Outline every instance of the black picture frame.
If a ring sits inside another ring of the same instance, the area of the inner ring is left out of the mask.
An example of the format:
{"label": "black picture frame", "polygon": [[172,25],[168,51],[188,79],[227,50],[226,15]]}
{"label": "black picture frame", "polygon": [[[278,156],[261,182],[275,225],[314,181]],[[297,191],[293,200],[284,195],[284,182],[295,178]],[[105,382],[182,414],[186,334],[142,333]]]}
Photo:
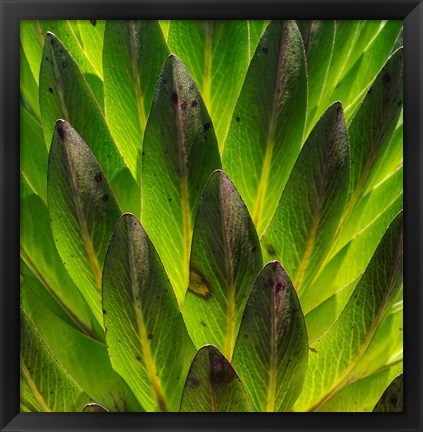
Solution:
{"label": "black picture frame", "polygon": [[[264,0],[208,0],[204,1],[184,0],[126,0],[122,1],[74,0],[0,0],[1,30],[1,121],[0,125],[1,141],[0,269],[1,285],[0,316],[0,431],[8,431],[174,431],[215,430],[274,431],[401,431],[422,431],[422,363],[422,291],[422,145],[423,3],[415,0]],[[405,288],[404,351],[405,413],[356,413],[216,414],[141,413],[103,414],[55,413],[43,414],[19,412],[19,19],[89,19],[134,18],[189,19],[195,18],[244,19],[294,18],[311,19],[401,19],[404,23],[404,190],[405,243],[404,284]]]}

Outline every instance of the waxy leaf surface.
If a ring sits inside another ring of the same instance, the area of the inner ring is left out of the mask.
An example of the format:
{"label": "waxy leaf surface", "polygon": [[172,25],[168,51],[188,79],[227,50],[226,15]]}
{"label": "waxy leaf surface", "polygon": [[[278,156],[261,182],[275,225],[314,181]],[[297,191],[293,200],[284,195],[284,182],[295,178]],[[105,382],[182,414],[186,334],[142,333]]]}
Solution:
{"label": "waxy leaf surface", "polygon": [[36,326],[45,341],[60,363],[65,367],[78,383],[91,398],[114,412],[139,411],[143,410],[126,383],[112,367],[105,344],[88,337],[66,323],[53,312],[47,308],[44,302],[32,289],[25,285],[21,289],[21,305]]}
{"label": "waxy leaf surface", "polygon": [[184,324],[178,304],[162,264],[154,247],[140,223],[133,215],[124,214],[119,220],[114,231],[107,254],[103,278],[103,307],[107,346],[113,367],[126,381],[146,411],[178,411],[184,383],[190,363],[194,355],[195,351]]}
{"label": "waxy leaf surface", "polygon": [[58,119],[63,119],[71,123],[91,149],[114,188],[118,200],[123,209],[139,213],[140,200],[134,199],[139,193],[140,186],[136,183],[124,161],[111,135],[101,110],[84,78],[81,73],[77,64],[61,41],[53,33],[48,33],[44,47],[40,76],[40,104],[43,129],[46,142],[49,148],[51,143],[55,124]]}
{"label": "waxy leaf surface", "polygon": [[43,286],[67,314],[82,331],[88,334],[94,334],[101,336],[102,332],[100,324],[96,323],[94,315],[77,286],[69,275],[56,248],[54,240],[47,207],[30,186],[22,175],[20,181],[20,255],[22,260]]}
{"label": "waxy leaf surface", "polygon": [[191,365],[184,389],[180,411],[183,412],[249,412],[253,411],[242,384],[237,374],[229,362],[220,352],[217,348],[211,345],[208,345],[201,348],[197,353]]}
{"label": "waxy leaf surface", "polygon": [[226,141],[222,159],[223,168],[231,178],[243,198],[252,217],[258,233],[261,236],[272,217],[289,174],[301,148],[306,118],[307,96],[307,83],[304,53],[301,36],[295,21],[272,21],[262,36],[251,62],[239,97],[237,101]]}
{"label": "waxy leaf surface", "polygon": [[404,408],[403,393],[403,375],[401,374],[400,376],[396,377],[385,391],[375,407],[373,411],[376,412],[403,412]]}
{"label": "waxy leaf surface", "polygon": [[215,345],[230,361],[246,303],[256,277],[262,266],[262,259],[258,237],[247,209],[241,197],[231,181],[222,170],[218,170],[212,174],[204,190],[199,207],[194,229],[193,240],[190,263],[190,279],[183,310],[186,324],[191,337],[197,348],[209,343]]}
{"label": "waxy leaf surface", "polygon": [[212,124],[199,92],[187,70],[177,57],[169,56],[160,74],[144,137],[142,185],[142,222],[153,242],[163,263],[180,305],[181,305],[189,282],[189,262],[193,225],[202,191],[207,180],[211,173],[221,166],[217,143]]}
{"label": "waxy leaf surface", "polygon": [[347,131],[342,108],[340,103],[335,103],[326,111],[313,130],[303,147],[290,176],[273,218],[264,235],[262,242],[266,257],[273,259],[277,258],[283,265],[293,282],[295,289],[300,293],[304,279],[316,271],[335,232],[347,200],[350,175],[350,154]]}
{"label": "waxy leaf surface", "polygon": [[48,203],[51,220],[51,225],[57,249],[70,275],[80,290],[99,323],[102,323],[101,300],[102,273],[105,254],[115,225],[121,213],[113,192],[105,175],[93,154],[81,137],[67,122],[60,120],[56,123],[55,131],[50,149],[48,179]]}
{"label": "waxy leaf surface", "polygon": [[[385,357],[378,365],[378,359],[368,353],[372,348],[372,344],[402,285],[403,252],[402,213],[394,219],[381,241],[369,265],[339,318],[331,328],[324,336],[311,346],[310,358],[303,391],[295,407],[297,411],[316,411],[350,384],[366,376],[369,364],[374,369],[385,364]],[[322,372],[329,369],[333,372],[329,374]],[[365,361],[366,355],[373,361]]]}
{"label": "waxy leaf surface", "polygon": [[159,73],[169,53],[168,49],[158,22],[153,20],[145,21],[127,21],[109,20],[106,25],[104,40],[104,77],[105,111],[108,124],[115,140],[135,179],[140,179],[141,171],[141,160],[143,137]]}
{"label": "waxy leaf surface", "polygon": [[266,265],[257,278],[251,293],[244,313],[235,347],[232,364],[239,375],[247,391],[255,411],[260,412],[290,411],[301,391],[307,367],[308,351],[307,335],[304,318],[295,290],[288,276],[278,261],[274,261]]}
{"label": "waxy leaf surface", "polygon": [[90,399],[65,368],[59,362],[45,342],[36,328],[25,312],[21,311],[20,340],[20,400],[21,410],[33,412],[65,412],[82,411],[84,406]]}
{"label": "waxy leaf surface", "polygon": [[236,100],[242,85],[248,65],[248,32],[247,21],[239,20],[226,21],[206,20],[172,20],[170,24],[168,43],[171,51],[179,57],[190,72],[198,87],[213,123],[220,149],[222,150]]}

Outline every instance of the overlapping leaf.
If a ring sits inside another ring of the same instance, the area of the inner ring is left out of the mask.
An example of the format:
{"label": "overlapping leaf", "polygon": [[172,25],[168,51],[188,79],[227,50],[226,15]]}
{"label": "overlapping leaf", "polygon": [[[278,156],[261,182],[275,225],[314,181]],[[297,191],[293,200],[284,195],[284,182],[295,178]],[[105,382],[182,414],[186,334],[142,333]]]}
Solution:
{"label": "overlapping leaf", "polygon": [[23,261],[37,279],[54,299],[58,302],[66,313],[82,331],[101,337],[101,327],[97,322],[86,301],[81,295],[80,290],[70,277],[55,246],[54,240],[47,208],[40,198],[36,195],[26,180],[21,175],[20,188],[20,256]]}
{"label": "overlapping leaf", "polygon": [[199,92],[187,70],[177,57],[169,55],[160,74],[151,111],[147,125],[144,139],[142,185],[142,222],[158,252],[180,304],[181,305],[188,285],[189,261],[193,225],[203,187],[212,171],[220,167],[220,160],[217,143],[212,124]]}
{"label": "overlapping leaf", "polygon": [[[302,394],[296,404],[296,410],[303,411],[317,411],[347,386],[365,377],[367,372],[364,362],[381,325],[397,296],[402,284],[403,251],[402,236],[402,212],[393,221],[385,234],[364,274],[339,318],[329,331],[320,339],[312,345],[308,368]],[[379,364],[374,361],[375,357],[370,355],[372,368],[376,368]],[[330,368],[331,373],[321,373]]]}
{"label": "overlapping leaf", "polygon": [[179,57],[187,67],[198,87],[213,123],[220,148],[222,151],[234,106],[243,82],[249,59],[248,47],[248,30],[247,21],[239,20],[227,21],[205,20],[172,20],[170,24],[168,42],[171,51]]}
{"label": "overlapping leaf", "polygon": [[251,214],[259,236],[262,235],[274,212],[291,169],[301,147],[306,118],[307,88],[304,52],[298,27],[294,21],[272,21],[264,33],[254,54],[238,100],[236,104],[223,155],[223,168],[232,179],[244,200]]}
{"label": "overlapping leaf", "polygon": [[220,352],[217,348],[212,345],[208,345],[201,348],[197,353],[191,365],[184,389],[180,411],[183,412],[248,412],[253,411],[242,384],[234,369],[228,361]]}
{"label": "overlapping leaf", "polygon": [[301,391],[307,367],[308,351],[307,335],[304,318],[294,287],[279,262],[275,261],[266,265],[257,278],[248,301],[241,324],[233,357],[233,365],[245,386],[255,411],[261,412],[290,411]]}
{"label": "overlapping leaf", "polygon": [[178,411],[183,387],[190,363],[195,351],[187,332],[172,289],[156,251],[143,228],[134,216],[125,213],[120,219],[114,231],[107,254],[103,279],[103,305],[107,344],[113,367],[126,381],[147,411]]}
{"label": "overlapping leaf", "polygon": [[373,411],[376,412],[403,412],[403,374],[394,379],[387,389],[385,391],[381,398],[375,407]]}
{"label": "overlapping leaf", "polygon": [[65,412],[82,411],[84,406],[90,399],[65,368],[58,361],[43,339],[28,316],[21,309],[20,344],[20,400],[21,410],[33,412]]}
{"label": "overlapping leaf", "polygon": [[121,213],[113,192],[105,175],[91,151],[81,137],[67,122],[59,120],[56,125],[49,156],[48,185],[48,202],[52,229],[57,249],[70,275],[79,288],[99,323],[102,323],[101,298],[102,274],[104,259],[109,241],[116,223]]}
{"label": "overlapping leaf", "polygon": [[91,149],[112,185],[118,200],[123,209],[139,213],[139,200],[134,199],[139,193],[139,184],[136,183],[118,150],[114,142],[99,106],[95,99],[76,62],[59,39],[51,33],[48,32],[44,46],[40,77],[40,104],[43,129],[46,142],[49,148],[51,143],[55,124],[58,119],[63,119],[71,123]]}
{"label": "overlapping leaf", "polygon": [[232,355],[242,316],[253,283],[262,266],[262,258],[257,234],[247,209],[235,187],[223,171],[219,170],[212,174],[204,190],[199,207],[194,229],[190,266],[190,278],[183,309],[185,322],[192,339],[197,348],[211,342],[230,360]]}
{"label": "overlapping leaf", "polygon": [[39,332],[57,359],[67,370],[92,399],[105,406],[111,411],[117,412],[134,411],[143,411],[142,406],[138,403],[133,394],[121,377],[112,368],[105,344],[88,337],[66,323],[47,307],[43,299],[37,295],[27,284],[21,291],[21,304],[25,311],[36,326]]}
{"label": "overlapping leaf", "polygon": [[141,172],[141,158],[143,137],[146,124],[152,103],[153,95],[159,73],[169,52],[158,22],[154,21],[124,21],[112,20],[107,22],[104,37],[104,79],[105,109],[108,125],[134,177],[139,179]]}
{"label": "overlapping leaf", "polygon": [[290,176],[273,218],[263,237],[262,243],[267,258],[280,260],[293,282],[295,289],[300,293],[305,279],[315,272],[322,260],[336,230],[347,200],[350,175],[350,152],[347,131],[342,108],[339,103],[334,103],[325,113],[316,125],[303,147]]}

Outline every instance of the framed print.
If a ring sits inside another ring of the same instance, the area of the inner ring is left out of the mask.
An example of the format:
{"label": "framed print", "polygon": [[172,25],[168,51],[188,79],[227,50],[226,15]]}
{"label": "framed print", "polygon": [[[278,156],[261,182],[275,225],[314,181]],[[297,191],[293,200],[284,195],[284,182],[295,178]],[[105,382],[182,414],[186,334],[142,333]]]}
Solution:
{"label": "framed print", "polygon": [[146,2],[47,2],[2,0],[2,63],[1,326],[1,430],[278,430],[421,431],[421,232],[422,6],[420,1],[326,2]]}

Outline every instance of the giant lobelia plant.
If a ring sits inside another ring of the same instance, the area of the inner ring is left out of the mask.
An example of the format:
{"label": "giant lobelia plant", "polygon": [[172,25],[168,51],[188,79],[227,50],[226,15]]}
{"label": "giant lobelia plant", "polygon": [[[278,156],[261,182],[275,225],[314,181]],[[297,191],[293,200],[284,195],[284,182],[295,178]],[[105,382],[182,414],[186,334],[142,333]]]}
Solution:
{"label": "giant lobelia plant", "polygon": [[372,411],[379,401],[376,410],[397,410],[402,404],[386,404],[403,386],[389,384],[402,374],[402,69],[401,22],[391,21],[22,21],[21,26],[21,246],[21,411],[209,411],[213,412],[262,411]]}

